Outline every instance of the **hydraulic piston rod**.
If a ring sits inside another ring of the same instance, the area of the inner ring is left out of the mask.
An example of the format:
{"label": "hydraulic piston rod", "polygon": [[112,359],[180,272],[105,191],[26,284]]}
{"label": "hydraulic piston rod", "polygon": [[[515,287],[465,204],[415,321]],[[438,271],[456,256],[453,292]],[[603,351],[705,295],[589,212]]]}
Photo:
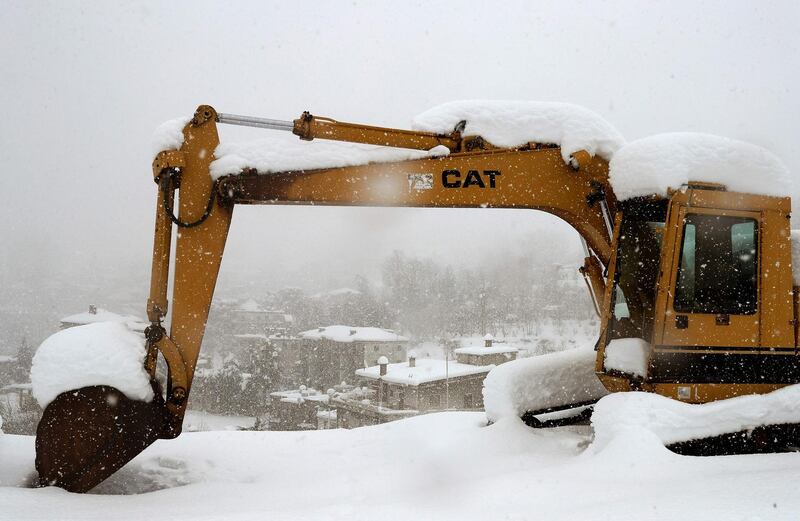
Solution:
{"label": "hydraulic piston rod", "polygon": [[288,121],[230,114],[219,113],[217,119],[219,123],[235,125],[286,131],[292,132],[294,128],[294,122]]}
{"label": "hydraulic piston rod", "polygon": [[444,145],[453,152],[459,149],[461,141],[460,131],[454,130],[451,134],[445,135],[427,132],[386,128],[337,121],[329,118],[315,116],[305,111],[297,120],[289,121],[222,113],[218,113],[216,121],[219,123],[292,132],[303,140],[323,139],[420,150],[427,150],[440,145]]}

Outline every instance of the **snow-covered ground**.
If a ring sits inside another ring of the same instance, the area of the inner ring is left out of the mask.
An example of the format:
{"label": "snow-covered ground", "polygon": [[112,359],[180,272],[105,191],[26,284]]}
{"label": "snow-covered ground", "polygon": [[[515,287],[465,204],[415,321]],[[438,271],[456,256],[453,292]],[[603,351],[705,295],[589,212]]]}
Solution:
{"label": "snow-covered ground", "polygon": [[316,519],[370,520],[447,519],[467,520],[508,519],[579,520],[605,519],[724,520],[797,519],[800,503],[795,484],[800,474],[800,454],[789,454],[702,458],[678,456],[665,450],[658,439],[650,435],[617,436],[601,447],[592,447],[589,427],[568,427],[533,431],[512,417],[487,426],[484,413],[451,412],[416,417],[379,426],[358,429],[303,432],[220,432],[186,433],[176,440],[158,442],[89,495],[74,495],[55,488],[33,489],[24,487],[33,472],[34,438],[0,434],[0,519],[124,519],[206,519]]}

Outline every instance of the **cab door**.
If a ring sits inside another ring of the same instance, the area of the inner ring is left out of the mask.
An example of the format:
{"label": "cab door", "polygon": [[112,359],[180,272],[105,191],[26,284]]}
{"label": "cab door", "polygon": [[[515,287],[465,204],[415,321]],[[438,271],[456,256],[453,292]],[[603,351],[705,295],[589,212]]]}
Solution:
{"label": "cab door", "polygon": [[673,250],[670,258],[665,258],[661,278],[658,307],[661,317],[661,336],[656,338],[657,349],[664,350],[687,348],[727,348],[758,347],[760,343],[759,276],[759,234],[761,214],[757,212],[700,208],[674,204],[670,213],[671,229],[669,234],[673,240]]}

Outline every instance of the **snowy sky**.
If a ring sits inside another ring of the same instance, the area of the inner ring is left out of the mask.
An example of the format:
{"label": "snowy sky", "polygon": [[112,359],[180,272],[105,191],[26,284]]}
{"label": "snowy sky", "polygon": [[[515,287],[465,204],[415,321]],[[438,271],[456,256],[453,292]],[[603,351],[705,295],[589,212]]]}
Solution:
{"label": "snowy sky", "polygon": [[[796,172],[800,162],[791,147],[799,134],[798,55],[800,6],[795,2],[505,2],[405,2],[401,11],[393,2],[249,2],[5,2],[0,19],[0,88],[4,112],[0,127],[0,185],[5,195],[0,211],[0,267],[4,278],[14,274],[117,270],[146,273],[149,268],[155,195],[150,168],[150,140],[154,127],[167,118],[191,114],[198,104],[208,103],[225,112],[293,120],[304,110],[342,120],[405,127],[414,115],[450,99],[478,98],[568,101],[594,109],[613,123],[629,140],[664,131],[690,130],[721,134],[753,142],[773,150]],[[579,263],[580,245],[569,227],[544,214],[506,210],[444,210],[239,207],[222,271],[257,265],[302,283],[301,274],[313,273],[323,283],[376,264],[394,248],[458,263],[517,246],[566,237],[553,248],[554,256]],[[225,129],[222,138],[263,137],[265,131]]]}

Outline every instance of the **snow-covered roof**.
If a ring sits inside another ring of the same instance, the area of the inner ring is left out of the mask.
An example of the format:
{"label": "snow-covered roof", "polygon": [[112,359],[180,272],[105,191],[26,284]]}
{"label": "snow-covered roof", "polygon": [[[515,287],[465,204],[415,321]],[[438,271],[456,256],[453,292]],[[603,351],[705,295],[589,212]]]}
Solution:
{"label": "snow-covered roof", "polygon": [[637,140],[626,144],[616,152],[610,162],[609,179],[617,198],[621,200],[654,194],[666,197],[668,188],[677,189],[691,181],[703,181],[723,184],[731,191],[773,196],[789,196],[792,188],[792,177],[783,162],[768,150],[752,144],[724,137],[698,133],[665,133]]}
{"label": "snow-covered roof", "polygon": [[268,336],[264,334],[235,334],[234,337],[240,339],[265,340],[268,340]]}
{"label": "snow-covered roof", "polygon": [[31,379],[34,397],[43,408],[61,393],[86,386],[105,385],[115,387],[129,398],[135,400],[149,401],[154,397],[148,374],[144,369],[145,347],[144,335],[130,330],[123,322],[99,322],[62,330],[50,336],[40,345],[33,358],[31,372]]}
{"label": "snow-covered roof", "polygon": [[341,343],[364,342],[403,342],[408,340],[407,338],[399,335],[391,330],[374,327],[356,327],[341,325],[334,325],[310,330],[299,333],[298,336],[305,339],[318,340],[323,339]]}
{"label": "snow-covered roof", "polygon": [[621,338],[611,340],[606,347],[604,365],[606,369],[615,370],[625,373],[644,378],[647,374],[648,363],[651,350],[651,344],[640,338]]}
{"label": "snow-covered roof", "polygon": [[311,298],[318,299],[328,297],[332,297],[344,295],[359,295],[362,293],[356,289],[345,287],[329,290],[331,291],[317,293],[311,296]]}
{"label": "snow-covered roof", "polygon": [[386,375],[380,376],[380,366],[373,366],[363,369],[356,370],[356,375],[363,378],[378,379],[392,383],[416,386],[425,383],[442,380],[446,378],[455,378],[478,374],[487,373],[495,367],[494,365],[478,366],[450,361],[430,359],[417,359],[414,367],[410,367],[407,362],[388,364]]}
{"label": "snow-covered roof", "polygon": [[492,347],[480,346],[468,346],[457,348],[453,351],[457,354],[476,355],[480,356],[498,354],[513,353],[517,353],[519,349],[510,345],[493,343]]}
{"label": "snow-covered roof", "polygon": [[6,391],[10,391],[31,390],[32,388],[32,383],[15,383],[8,385],[4,386],[1,390]]}
{"label": "snow-covered roof", "polygon": [[329,395],[312,388],[306,389],[299,389],[273,392],[269,394],[273,399],[277,399],[282,402],[300,404],[309,401],[325,403],[329,401],[330,397]]}
{"label": "snow-covered roof", "polygon": [[96,313],[86,312],[71,315],[60,319],[60,323],[67,324],[85,325],[100,322],[119,322],[126,323],[134,329],[138,329],[138,326],[146,325],[143,319],[133,315],[121,315],[101,308],[97,308]]}
{"label": "snow-covered roof", "polygon": [[479,135],[494,145],[501,147],[518,147],[530,142],[558,144],[563,158],[568,163],[572,153],[582,150],[609,160],[615,152],[624,142],[622,135],[609,123],[593,111],[577,105],[553,102],[484,100],[466,100],[451,102],[432,108],[413,119],[413,127],[418,130],[440,133],[450,133],[460,121],[467,121],[462,134],[466,136]]}
{"label": "snow-covered roof", "polygon": [[334,410],[321,410],[316,413],[316,417],[323,420],[332,421],[337,419],[337,412],[334,408]]}
{"label": "snow-covered roof", "polygon": [[237,311],[248,312],[256,312],[261,313],[266,312],[255,300],[251,298],[242,303],[237,309]]}

